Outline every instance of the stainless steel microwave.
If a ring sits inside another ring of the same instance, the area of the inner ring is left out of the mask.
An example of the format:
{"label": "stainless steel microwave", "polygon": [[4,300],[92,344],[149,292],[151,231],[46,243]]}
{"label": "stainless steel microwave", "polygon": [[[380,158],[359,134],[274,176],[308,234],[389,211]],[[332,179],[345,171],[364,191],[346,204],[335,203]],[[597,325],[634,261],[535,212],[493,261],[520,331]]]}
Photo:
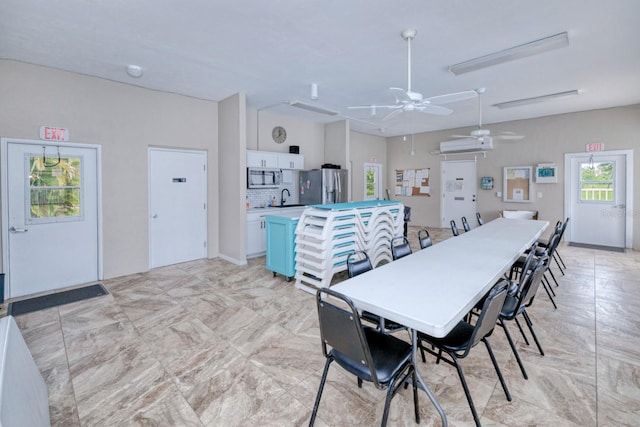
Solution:
{"label": "stainless steel microwave", "polygon": [[251,168],[247,168],[247,188],[275,188],[279,187],[282,181],[282,171],[278,169]]}

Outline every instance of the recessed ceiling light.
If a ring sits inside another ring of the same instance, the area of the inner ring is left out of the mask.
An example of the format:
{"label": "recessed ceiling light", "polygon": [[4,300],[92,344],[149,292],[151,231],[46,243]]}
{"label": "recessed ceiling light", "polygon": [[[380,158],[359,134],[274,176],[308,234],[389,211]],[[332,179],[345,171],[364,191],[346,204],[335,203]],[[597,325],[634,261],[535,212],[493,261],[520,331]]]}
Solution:
{"label": "recessed ceiling light", "polygon": [[141,77],[143,75],[143,71],[142,67],[136,65],[130,64],[132,65],[127,65],[126,70],[127,74],[132,77],[137,78]]}
{"label": "recessed ceiling light", "polygon": [[449,67],[449,70],[452,74],[457,75],[489,67],[495,65],[540,53],[566,46],[569,44],[568,32],[564,32],[558,34],[537,40],[480,57],[456,64]]}

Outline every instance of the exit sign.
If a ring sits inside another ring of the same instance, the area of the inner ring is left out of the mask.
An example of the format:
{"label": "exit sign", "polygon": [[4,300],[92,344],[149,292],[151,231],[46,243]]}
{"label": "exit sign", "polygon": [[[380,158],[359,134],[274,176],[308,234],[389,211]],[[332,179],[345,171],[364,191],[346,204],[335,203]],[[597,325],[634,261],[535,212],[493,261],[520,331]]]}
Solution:
{"label": "exit sign", "polygon": [[44,140],[59,141],[69,141],[69,133],[68,129],[55,127],[42,126],[40,129],[40,139]]}
{"label": "exit sign", "polygon": [[594,152],[603,151],[604,149],[604,143],[598,142],[596,143],[592,143],[586,144],[586,151],[589,152]]}

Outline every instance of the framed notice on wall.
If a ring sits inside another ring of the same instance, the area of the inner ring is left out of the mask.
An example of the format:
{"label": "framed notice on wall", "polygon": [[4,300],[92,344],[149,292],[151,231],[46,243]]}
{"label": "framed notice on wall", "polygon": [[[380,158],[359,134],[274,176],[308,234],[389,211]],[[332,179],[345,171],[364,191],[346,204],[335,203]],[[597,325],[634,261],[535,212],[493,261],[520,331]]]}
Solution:
{"label": "framed notice on wall", "polygon": [[430,196],[429,175],[429,168],[423,169],[408,169],[396,170],[395,189],[394,194],[397,196]]}
{"label": "framed notice on wall", "polygon": [[503,188],[503,202],[511,202],[528,203],[532,202],[532,166],[517,166],[515,167],[504,167]]}

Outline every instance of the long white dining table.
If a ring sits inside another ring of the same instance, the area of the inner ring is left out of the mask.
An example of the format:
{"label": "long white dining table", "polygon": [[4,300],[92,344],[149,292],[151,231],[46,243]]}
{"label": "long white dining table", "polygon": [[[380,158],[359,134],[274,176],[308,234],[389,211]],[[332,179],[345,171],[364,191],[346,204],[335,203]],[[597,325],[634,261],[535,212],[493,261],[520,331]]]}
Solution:
{"label": "long white dining table", "polygon": [[[414,348],[413,363],[417,368],[417,331],[436,337],[444,337],[475,305],[510,268],[520,255],[536,241],[548,226],[548,221],[498,218],[472,230],[367,272],[334,285],[332,289],[349,297],[357,308],[371,312],[410,328]],[[444,427],[448,424],[444,412],[417,370],[420,386],[427,394],[439,413]]]}

